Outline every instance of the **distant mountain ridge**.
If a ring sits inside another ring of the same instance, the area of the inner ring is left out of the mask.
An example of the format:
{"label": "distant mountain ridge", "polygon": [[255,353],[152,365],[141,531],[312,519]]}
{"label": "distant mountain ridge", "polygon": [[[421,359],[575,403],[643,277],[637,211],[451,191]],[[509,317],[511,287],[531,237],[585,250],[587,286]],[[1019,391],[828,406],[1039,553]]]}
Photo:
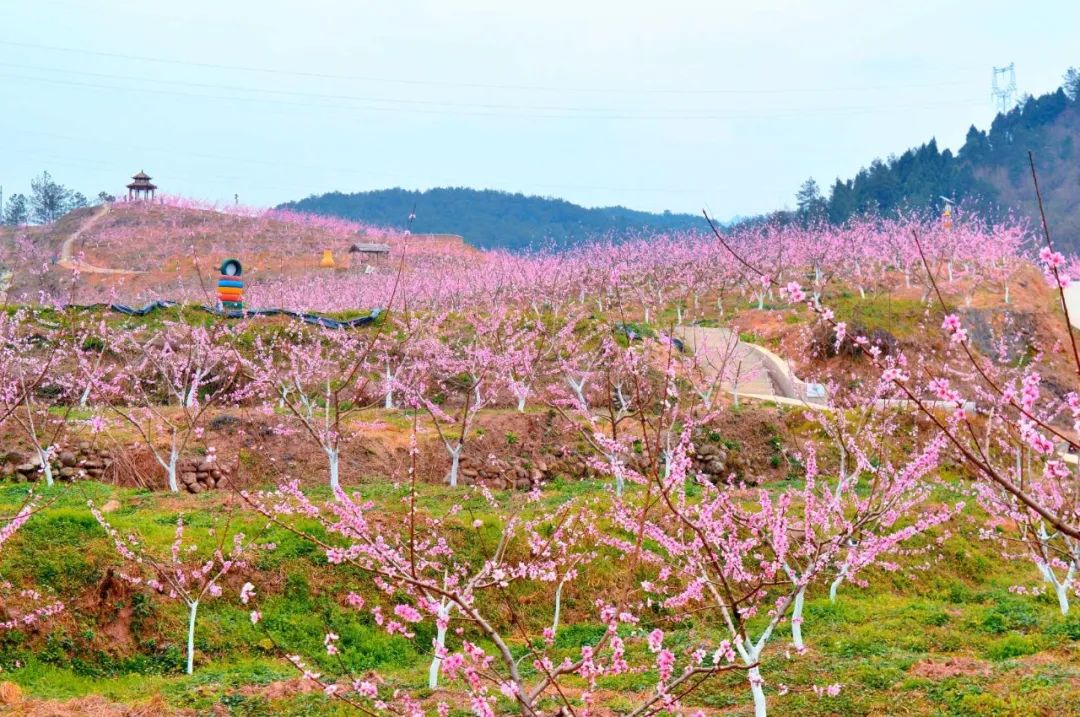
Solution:
{"label": "distant mountain ridge", "polygon": [[909,210],[942,209],[944,196],[979,210],[992,218],[1012,212],[1029,217],[1037,227],[1038,211],[1027,152],[1034,154],[1049,225],[1065,248],[1080,252],[1080,80],[1080,71],[1073,69],[1067,73],[1064,87],[1038,97],[1028,96],[1010,111],[997,114],[987,131],[970,126],[964,144],[955,154],[947,149],[940,152],[935,139],[884,160],[876,159],[849,180],[837,179],[826,196],[811,194],[805,185],[797,197],[800,209],[796,214],[818,214],[837,224],[859,214],[874,211],[887,215]]}
{"label": "distant mountain ridge", "polygon": [[[1061,88],[1038,97],[1025,97],[1013,110],[997,114],[987,131],[971,126],[959,151],[940,150],[935,139],[885,159],[875,159],[850,179],[836,179],[823,194],[812,179],[797,194],[798,209],[738,219],[731,224],[800,221],[810,217],[840,224],[855,216],[874,212],[887,216],[910,211],[942,211],[945,197],[994,220],[1012,212],[1027,217],[1038,227],[1038,216],[1027,153],[1034,153],[1050,229],[1060,247],[1080,254],[1080,70],[1070,69]],[[653,232],[687,230],[708,231],[702,217],[693,214],[649,213],[620,207],[585,208],[560,199],[458,187],[413,191],[398,188],[349,194],[333,192],[286,203],[280,207],[400,228],[415,205],[418,214],[413,231],[460,234],[473,246],[518,249],[553,245],[560,247],[607,235],[618,236],[636,231]]]}
{"label": "distant mountain ridge", "polygon": [[352,193],[332,192],[282,204],[278,208],[339,217],[389,227],[402,227],[415,206],[414,232],[460,234],[469,243],[479,247],[521,250],[529,248],[562,247],[609,235],[622,236],[637,231],[654,232],[708,229],[702,217],[686,214],[644,212],[621,207],[586,208],[561,199],[490,190],[480,190],[458,187],[448,187],[418,191],[399,188]]}

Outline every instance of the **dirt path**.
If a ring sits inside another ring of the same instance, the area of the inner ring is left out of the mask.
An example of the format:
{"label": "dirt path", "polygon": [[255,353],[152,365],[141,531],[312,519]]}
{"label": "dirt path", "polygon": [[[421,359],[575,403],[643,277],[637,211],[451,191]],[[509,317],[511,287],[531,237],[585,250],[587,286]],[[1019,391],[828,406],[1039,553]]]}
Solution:
{"label": "dirt path", "polygon": [[65,240],[62,246],[58,263],[63,268],[84,273],[131,275],[145,273],[140,271],[108,268],[95,266],[72,258],[72,253],[75,242],[81,237],[83,233],[97,224],[109,211],[109,204],[102,204],[100,209],[96,212]]}
{"label": "dirt path", "polygon": [[8,301],[8,295],[14,276],[13,270],[5,268],[0,271],[0,305],[6,306]]}

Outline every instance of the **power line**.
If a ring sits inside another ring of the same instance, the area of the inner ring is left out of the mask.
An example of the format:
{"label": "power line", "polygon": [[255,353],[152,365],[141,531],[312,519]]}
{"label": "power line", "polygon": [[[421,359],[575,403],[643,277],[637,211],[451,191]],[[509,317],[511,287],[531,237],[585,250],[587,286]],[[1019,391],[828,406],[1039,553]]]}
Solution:
{"label": "power line", "polygon": [[[717,121],[767,119],[818,114],[823,115],[859,114],[868,112],[925,109],[944,106],[966,106],[978,101],[974,99],[952,100],[930,103],[857,106],[806,109],[793,108],[774,113],[732,114],[543,114],[524,112],[476,111],[464,109],[429,109],[413,107],[385,107],[370,105],[313,104],[309,102],[291,102],[262,97],[227,96],[202,94],[147,87],[120,86],[7,73],[0,73],[0,77],[42,83],[118,91],[135,92],[225,101],[250,102],[307,108],[319,108],[430,115],[503,117],[534,119],[680,121]],[[156,80],[137,80],[148,82],[159,82]],[[439,103],[430,103],[438,107]]]}
{"label": "power line", "polygon": [[835,92],[866,92],[884,90],[930,88],[972,84],[966,80],[939,81],[930,83],[836,87],[750,88],[644,88],[582,87],[463,82],[339,74],[320,72],[310,72],[253,66],[203,62],[74,48],[4,40],[0,40],[0,45],[144,62],[192,67],[309,78],[372,82],[418,86],[552,92],[634,94],[727,94],[744,95],[767,94],[821,94]]}
{"label": "power line", "polygon": [[0,62],[0,67],[4,67],[41,72],[52,72],[89,77],[205,89],[267,94],[303,98],[341,100],[360,102],[398,104],[414,106],[443,106],[456,108],[503,109],[558,112],[572,112],[617,113],[624,110],[620,108],[587,107],[559,105],[532,105],[497,103],[462,103],[450,101],[436,101],[307,92],[299,91],[192,82],[87,71],[56,67]]}

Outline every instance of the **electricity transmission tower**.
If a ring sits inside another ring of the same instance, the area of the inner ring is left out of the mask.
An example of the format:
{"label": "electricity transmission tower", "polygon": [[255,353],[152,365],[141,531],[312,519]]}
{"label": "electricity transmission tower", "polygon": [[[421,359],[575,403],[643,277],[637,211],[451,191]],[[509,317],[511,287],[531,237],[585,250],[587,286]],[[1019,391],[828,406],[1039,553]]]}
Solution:
{"label": "electricity transmission tower", "polygon": [[1000,113],[1006,113],[1014,106],[1017,89],[1014,63],[1010,63],[1006,67],[993,67],[992,96]]}

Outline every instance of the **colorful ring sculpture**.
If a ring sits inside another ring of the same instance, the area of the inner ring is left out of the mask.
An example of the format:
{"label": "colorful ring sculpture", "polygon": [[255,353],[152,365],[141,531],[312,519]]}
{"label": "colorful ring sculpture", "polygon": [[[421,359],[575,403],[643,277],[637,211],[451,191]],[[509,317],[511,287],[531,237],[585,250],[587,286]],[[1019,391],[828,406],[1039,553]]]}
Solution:
{"label": "colorful ring sculpture", "polygon": [[221,275],[218,281],[218,297],[223,311],[243,311],[243,282],[240,278],[242,271],[242,267],[239,261],[235,259],[227,259],[222,264],[220,268]]}

